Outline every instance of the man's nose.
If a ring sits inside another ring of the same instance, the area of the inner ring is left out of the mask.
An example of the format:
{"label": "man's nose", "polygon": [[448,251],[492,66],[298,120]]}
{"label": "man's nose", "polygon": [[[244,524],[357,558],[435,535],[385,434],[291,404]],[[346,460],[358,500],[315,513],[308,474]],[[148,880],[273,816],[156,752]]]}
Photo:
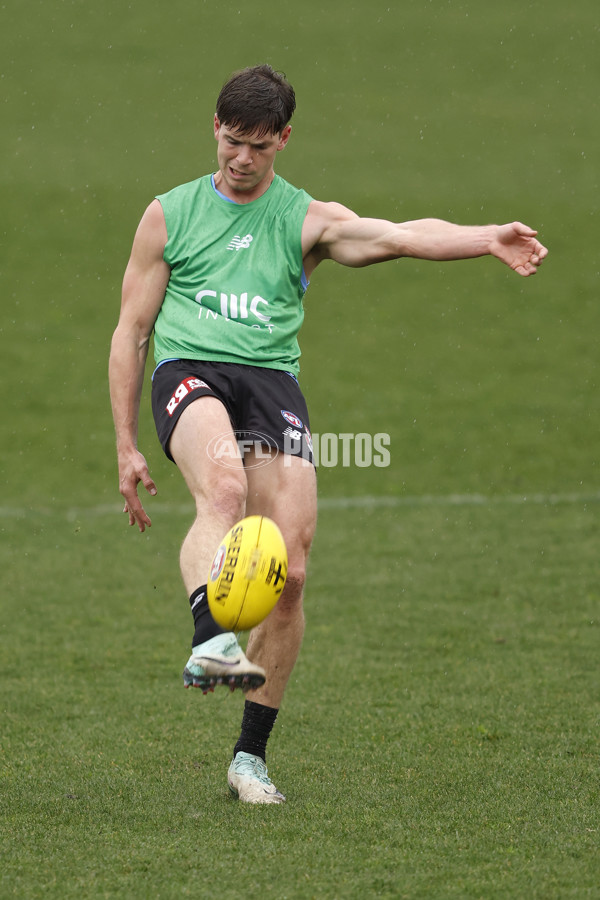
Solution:
{"label": "man's nose", "polygon": [[237,160],[241,165],[248,165],[252,163],[252,155],[251,148],[247,145],[241,145],[238,147]]}

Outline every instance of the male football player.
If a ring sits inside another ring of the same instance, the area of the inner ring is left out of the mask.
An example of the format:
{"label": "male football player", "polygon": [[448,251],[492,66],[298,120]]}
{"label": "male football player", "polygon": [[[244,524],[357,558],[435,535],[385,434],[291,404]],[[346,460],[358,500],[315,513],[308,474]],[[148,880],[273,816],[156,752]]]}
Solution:
{"label": "male football player", "polygon": [[[129,521],[143,532],[151,523],[138,495],[139,482],[153,496],[157,491],[136,441],[140,398],[150,337],[154,331],[155,361],[151,402],[159,438],[167,456],[176,463],[195,502],[196,517],[181,547],[180,568],[195,622],[192,653],[184,669],[184,683],[207,692],[219,684],[246,691],[241,731],[227,776],[231,791],[244,802],[281,803],[285,799],[267,776],[265,748],[303,639],[303,593],[307,560],[316,524],[316,481],[310,446],[309,415],[298,382],[298,334],[303,318],[303,295],[316,268],[326,259],[355,268],[404,257],[443,261],[493,255],[522,276],[534,275],[547,252],[532,229],[518,222],[502,225],[462,226],[431,218],[400,223],[359,216],[339,203],[318,201],[275,174],[274,163],[289,141],[296,95],[286,78],[266,64],[235,73],[224,85],[217,100],[213,131],[217,144],[217,170],[157,197],[149,204],[138,227],[124,279],[121,312],[110,350],[110,386],[116,432],[120,487]],[[267,515],[278,523],[288,548],[289,566],[286,588],[272,613],[250,634],[245,655],[233,633],[224,633],[211,617],[206,597],[209,564],[224,535],[239,519],[252,514]],[[264,444],[279,451],[269,465],[256,465],[257,450],[247,438],[258,435]],[[227,450],[228,466],[210,450],[217,445]]]}

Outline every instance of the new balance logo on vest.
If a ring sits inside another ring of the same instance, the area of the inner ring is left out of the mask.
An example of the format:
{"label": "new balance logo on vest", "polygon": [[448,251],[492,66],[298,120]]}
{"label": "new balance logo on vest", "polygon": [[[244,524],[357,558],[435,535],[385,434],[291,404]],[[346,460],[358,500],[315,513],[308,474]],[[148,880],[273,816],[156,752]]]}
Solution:
{"label": "new balance logo on vest", "polygon": [[254,237],[250,234],[248,234],[243,237],[237,235],[233,237],[226,250],[234,251],[232,250],[238,251],[244,249],[248,249]]}

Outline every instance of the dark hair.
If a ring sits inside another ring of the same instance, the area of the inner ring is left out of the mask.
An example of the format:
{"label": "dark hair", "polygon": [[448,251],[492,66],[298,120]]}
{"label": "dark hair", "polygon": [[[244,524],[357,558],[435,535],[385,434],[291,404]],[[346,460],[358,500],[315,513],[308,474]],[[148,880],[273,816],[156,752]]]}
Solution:
{"label": "dark hair", "polygon": [[296,106],[294,90],[283,73],[275,71],[270,65],[265,64],[246,68],[233,74],[223,86],[217,100],[216,113],[221,123],[233,129],[246,133],[257,131],[259,135],[280,134],[286,126],[291,118]]}

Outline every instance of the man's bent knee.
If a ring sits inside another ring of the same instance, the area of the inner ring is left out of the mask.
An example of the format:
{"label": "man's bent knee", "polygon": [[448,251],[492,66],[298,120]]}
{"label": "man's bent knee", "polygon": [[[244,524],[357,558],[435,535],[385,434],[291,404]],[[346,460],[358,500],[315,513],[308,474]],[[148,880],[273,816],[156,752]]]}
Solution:
{"label": "man's bent knee", "polygon": [[305,580],[305,573],[304,569],[294,569],[288,571],[285,587],[275,607],[276,614],[281,617],[295,615],[302,606],[303,595]]}
{"label": "man's bent knee", "polygon": [[231,526],[244,517],[246,508],[247,484],[244,473],[225,472],[219,475],[208,484],[203,486],[196,498],[196,504],[199,512],[208,513],[231,522]]}

